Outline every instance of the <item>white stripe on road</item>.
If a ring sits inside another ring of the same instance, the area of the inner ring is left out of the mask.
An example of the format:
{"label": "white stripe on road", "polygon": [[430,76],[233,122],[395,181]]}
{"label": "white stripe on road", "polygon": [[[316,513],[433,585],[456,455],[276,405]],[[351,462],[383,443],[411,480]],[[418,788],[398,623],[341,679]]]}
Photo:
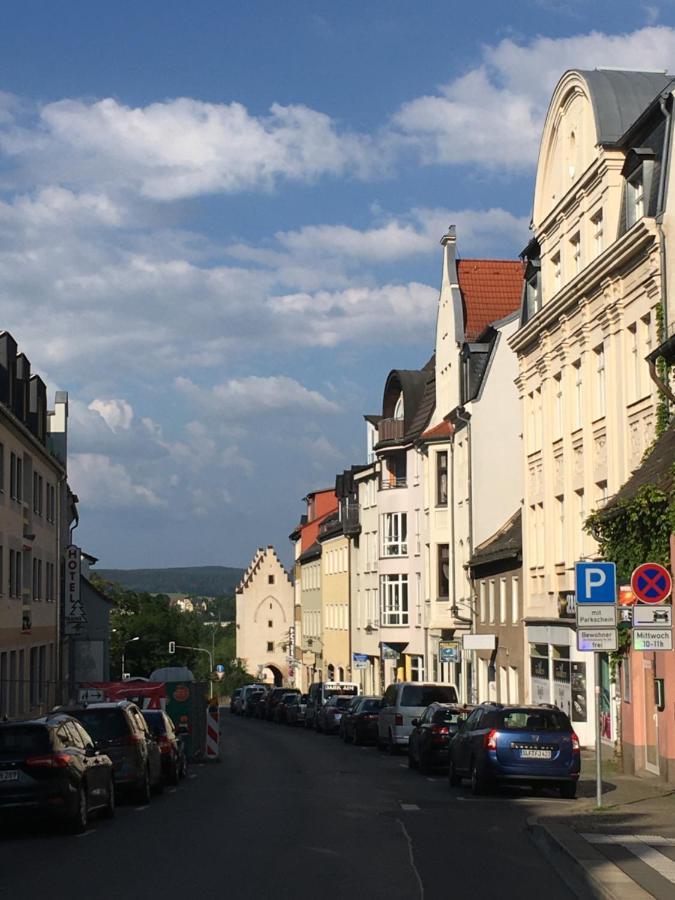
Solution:
{"label": "white stripe on road", "polygon": [[419,811],[420,807],[416,804],[408,803],[399,803],[400,806],[403,811]]}
{"label": "white stripe on road", "polygon": [[139,812],[144,811],[150,807],[147,805],[145,805],[143,806],[136,807],[134,811]]}
{"label": "white stripe on road", "polygon": [[[649,845],[657,842],[663,846],[675,846],[675,840],[647,835],[617,835],[595,834],[581,834],[590,843],[619,845],[624,847],[657,872],[661,876],[675,885],[675,862]],[[643,838],[650,838],[649,843]]]}
{"label": "white stripe on road", "polygon": [[402,820],[397,819],[408,844],[409,854],[409,862],[417,881],[419,889],[419,895],[422,900],[424,900],[425,892],[424,885],[419,871],[416,865],[414,855],[414,851],[412,839],[405,826]]}

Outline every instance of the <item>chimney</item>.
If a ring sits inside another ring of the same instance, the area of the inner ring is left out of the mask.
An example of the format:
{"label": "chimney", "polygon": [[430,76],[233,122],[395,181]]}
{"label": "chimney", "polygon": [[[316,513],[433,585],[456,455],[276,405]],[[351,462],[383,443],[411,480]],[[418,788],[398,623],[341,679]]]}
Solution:
{"label": "chimney", "polygon": [[19,420],[27,424],[29,401],[29,384],[31,376],[31,366],[30,362],[24,353],[19,353],[16,358],[16,381],[14,397],[13,411]]}
{"label": "chimney", "polygon": [[44,444],[46,440],[47,420],[47,399],[46,386],[39,376],[35,375],[31,377],[29,385],[29,401],[28,418],[27,423],[30,430],[39,441]]}
{"label": "chimney", "polygon": [[2,332],[0,335],[0,402],[13,410],[16,375],[16,364],[17,346],[16,342],[8,332]]}
{"label": "chimney", "polygon": [[68,393],[64,391],[57,391],[55,395],[54,410],[47,413],[47,428],[48,438],[47,445],[49,449],[65,467],[67,463],[67,431],[68,409]]}

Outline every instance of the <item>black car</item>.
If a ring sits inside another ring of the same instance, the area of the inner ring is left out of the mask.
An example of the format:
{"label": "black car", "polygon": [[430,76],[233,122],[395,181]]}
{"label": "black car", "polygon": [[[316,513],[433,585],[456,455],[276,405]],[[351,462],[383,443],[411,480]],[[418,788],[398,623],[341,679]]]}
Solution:
{"label": "black car", "polygon": [[260,718],[267,692],[261,691],[251,693],[248,699],[245,711],[245,716],[250,717]]}
{"label": "black car", "polygon": [[411,768],[418,768],[422,774],[428,774],[433,768],[446,767],[448,763],[449,743],[457,732],[461,724],[468,716],[471,709],[463,708],[453,704],[433,703],[428,706],[420,717],[413,720],[408,746],[408,763]]}
{"label": "black car", "polygon": [[285,693],[277,704],[274,711],[274,721],[280,724],[287,723],[288,721],[288,713],[291,706],[299,703],[300,697],[300,693],[295,691]]}
{"label": "black car", "polygon": [[283,688],[275,688],[268,692],[265,698],[263,709],[263,718],[269,720],[273,720],[276,707],[281,700],[283,696],[289,693],[301,694],[300,689],[291,689],[281,687]]}
{"label": "black car", "polygon": [[94,703],[87,706],[61,710],[79,721],[92,736],[96,743],[113,761],[115,785],[118,791],[125,790],[133,793],[138,802],[149,803],[151,790],[159,793],[163,790],[162,767],[160,750],[139,708],[128,701]]}
{"label": "black car", "polygon": [[187,762],[182,742],[170,718],[163,710],[142,710],[142,715],[146,721],[158,745],[161,754],[162,774],[165,781],[172,785],[178,784],[179,780],[185,777],[187,773]]}
{"label": "black car", "polygon": [[357,696],[343,715],[340,724],[340,732],[345,742],[351,741],[356,745],[377,742],[377,727],[378,715],[382,702],[380,697],[372,696]]}
{"label": "black car", "polygon": [[327,734],[334,734],[338,733],[342,716],[350,706],[354,699],[351,695],[339,695],[330,697],[317,711],[315,719],[315,731]]}
{"label": "black car", "polygon": [[32,812],[41,816],[54,816],[66,822],[72,831],[80,833],[86,830],[91,812],[98,810],[104,817],[113,817],[115,809],[115,796],[112,761],[106,754],[101,752],[85,729],[70,716],[59,713],[31,720],[0,724],[0,813],[17,812]]}

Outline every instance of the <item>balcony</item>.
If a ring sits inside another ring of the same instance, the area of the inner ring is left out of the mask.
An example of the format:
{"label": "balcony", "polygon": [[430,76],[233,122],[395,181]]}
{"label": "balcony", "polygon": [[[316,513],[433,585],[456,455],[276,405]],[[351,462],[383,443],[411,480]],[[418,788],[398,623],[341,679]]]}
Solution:
{"label": "balcony", "polygon": [[380,485],[380,490],[386,490],[398,488],[407,488],[407,480],[406,476],[387,477],[386,473],[384,473]]}
{"label": "balcony", "polygon": [[342,510],[342,519],[343,531],[345,535],[352,535],[360,533],[361,528],[360,523],[360,505],[355,503],[350,503],[349,506],[344,506]]}
{"label": "balcony", "polygon": [[402,439],[404,434],[404,423],[402,419],[388,418],[382,418],[378,424],[378,442],[389,441],[398,441]]}

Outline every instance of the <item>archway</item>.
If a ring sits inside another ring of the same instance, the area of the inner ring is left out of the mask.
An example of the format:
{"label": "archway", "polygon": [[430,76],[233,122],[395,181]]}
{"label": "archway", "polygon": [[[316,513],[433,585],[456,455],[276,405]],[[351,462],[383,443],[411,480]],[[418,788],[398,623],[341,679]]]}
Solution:
{"label": "archway", "polygon": [[275,664],[267,664],[263,666],[262,675],[263,681],[268,684],[272,684],[276,687],[281,687],[283,684],[283,676],[281,671]]}

